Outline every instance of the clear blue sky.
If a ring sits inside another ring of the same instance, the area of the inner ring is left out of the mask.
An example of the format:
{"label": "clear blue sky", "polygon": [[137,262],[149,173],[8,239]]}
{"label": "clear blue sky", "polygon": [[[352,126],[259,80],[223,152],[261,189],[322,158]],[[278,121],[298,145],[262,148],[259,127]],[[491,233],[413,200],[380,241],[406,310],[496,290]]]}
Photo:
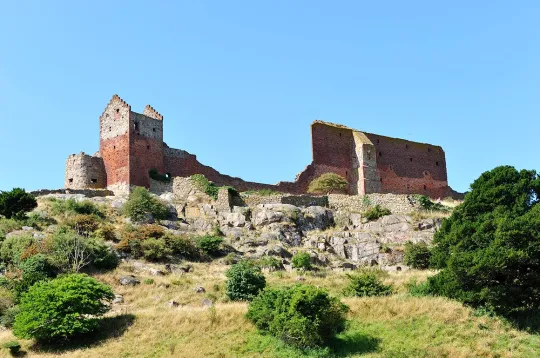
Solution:
{"label": "clear blue sky", "polygon": [[165,141],[171,146],[197,154],[200,161],[225,173],[255,181],[274,183],[280,180],[292,180],[311,160],[309,124],[316,118],[375,133],[441,145],[446,151],[449,182],[457,190],[464,191],[481,172],[503,164],[539,170],[540,98],[540,1],[454,1],[450,2],[420,1],[114,1],[42,1],[4,0],[0,6],[0,191],[18,186],[30,189],[63,187],[65,158],[72,153],[98,151],[99,137],[98,118],[112,95],[116,92],[139,112],[149,103],[165,116]]}

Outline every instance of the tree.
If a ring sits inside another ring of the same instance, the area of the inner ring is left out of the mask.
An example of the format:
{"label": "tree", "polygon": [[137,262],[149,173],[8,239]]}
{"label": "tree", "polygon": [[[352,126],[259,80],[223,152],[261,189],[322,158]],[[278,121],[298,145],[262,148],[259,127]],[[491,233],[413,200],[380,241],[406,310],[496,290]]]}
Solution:
{"label": "tree", "polygon": [[95,330],[99,323],[98,317],[109,311],[109,304],[115,296],[110,287],[84,274],[73,274],[47,281],[41,281],[32,286],[22,298],[19,306],[20,310],[15,319],[13,332],[17,336],[23,338],[34,338],[40,341],[55,341],[59,339],[66,340],[82,334],[86,334]]}
{"label": "tree", "polygon": [[308,193],[324,193],[329,194],[335,192],[345,192],[348,186],[347,180],[343,177],[337,174],[333,173],[325,173],[315,179],[309,184],[308,189]]}
{"label": "tree", "polygon": [[327,344],[334,336],[345,328],[345,317],[348,307],[340,302],[337,298],[331,296],[323,289],[308,285],[297,285],[292,287],[272,288],[267,288],[250,303],[246,317],[255,324],[260,331],[269,333],[274,336],[281,339],[287,343],[300,348],[308,348]]}
{"label": "tree", "polygon": [[481,306],[507,316],[520,315],[529,312],[538,312],[540,305],[540,179],[534,170],[518,170],[509,166],[501,166],[482,174],[471,186],[471,191],[466,195],[463,203],[456,208],[451,216],[443,222],[441,229],[434,236],[435,247],[432,251],[432,263],[437,267],[442,269],[439,274],[429,279],[429,289],[431,293],[451,297],[476,307]]}
{"label": "tree", "polygon": [[417,243],[408,242],[405,244],[404,263],[409,266],[416,269],[427,269],[430,264],[431,252],[429,248],[425,242],[421,242]]}
{"label": "tree", "polygon": [[246,300],[248,301],[254,298],[266,285],[266,280],[260,269],[254,265],[246,261],[241,261],[238,263],[233,265],[226,273],[228,279],[226,283],[226,295],[232,300]]}
{"label": "tree", "polygon": [[304,270],[309,270],[312,268],[311,259],[310,255],[306,252],[299,252],[292,257],[292,265],[295,269],[306,271]]}
{"label": "tree", "polygon": [[135,222],[142,222],[150,216],[159,220],[167,218],[168,210],[167,206],[154,196],[144,187],[135,187],[130,194],[128,199],[123,208],[124,213],[132,220]]}
{"label": "tree", "polygon": [[28,193],[23,189],[19,188],[15,188],[10,191],[0,191],[0,215],[2,215],[9,219],[12,218],[19,219],[23,219],[27,213],[37,207],[37,202],[34,196]]}

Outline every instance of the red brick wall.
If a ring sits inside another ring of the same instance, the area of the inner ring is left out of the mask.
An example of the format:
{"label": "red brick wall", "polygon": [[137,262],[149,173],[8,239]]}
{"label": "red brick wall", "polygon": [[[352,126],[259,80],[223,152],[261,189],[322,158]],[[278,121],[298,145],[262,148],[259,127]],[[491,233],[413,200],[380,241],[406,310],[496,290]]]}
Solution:
{"label": "red brick wall", "polygon": [[381,188],[383,193],[399,193],[403,194],[414,193],[423,194],[434,197],[446,196],[448,188],[446,167],[445,154],[441,147],[428,144],[419,143],[367,133],[365,133],[374,145],[376,149],[377,161],[377,170],[381,180]]}
{"label": "red brick wall", "polygon": [[129,158],[130,154],[129,137],[127,133],[113,138],[100,141],[100,153],[103,159],[107,176],[107,185],[114,184],[120,182],[129,182]]}
{"label": "red brick wall", "polygon": [[185,177],[197,174],[202,174],[209,180],[220,186],[226,185],[231,186],[240,191],[267,189],[278,190],[275,185],[264,184],[245,181],[239,178],[222,174],[213,168],[202,164],[196,159],[196,156],[184,151],[176,150],[172,150],[175,154],[165,155],[164,160],[165,172],[169,173],[173,176],[180,176]]}
{"label": "red brick wall", "polygon": [[352,152],[353,140],[352,131],[347,128],[338,128],[333,126],[329,126],[321,123],[316,122],[311,125],[312,135],[312,140],[313,162],[318,165],[324,165],[332,167],[341,168],[348,171],[352,165]]}
{"label": "red brick wall", "polygon": [[130,184],[132,185],[150,187],[149,176],[149,169],[157,169],[159,173],[166,173],[163,158],[163,142],[152,139],[132,133],[131,138],[130,165]]}

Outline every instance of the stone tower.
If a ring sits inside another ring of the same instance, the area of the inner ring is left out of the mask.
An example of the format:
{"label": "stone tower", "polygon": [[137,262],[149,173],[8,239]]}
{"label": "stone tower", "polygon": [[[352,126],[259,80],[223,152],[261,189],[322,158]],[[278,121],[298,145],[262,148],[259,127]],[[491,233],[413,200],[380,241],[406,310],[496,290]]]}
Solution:
{"label": "stone tower", "polygon": [[131,107],[117,95],[114,95],[100,117],[100,152],[104,162],[107,180],[107,187],[114,191],[125,192],[132,185],[149,187],[149,169],[156,169],[160,172],[164,173],[163,154],[163,117],[148,104],[142,114],[131,111]]}

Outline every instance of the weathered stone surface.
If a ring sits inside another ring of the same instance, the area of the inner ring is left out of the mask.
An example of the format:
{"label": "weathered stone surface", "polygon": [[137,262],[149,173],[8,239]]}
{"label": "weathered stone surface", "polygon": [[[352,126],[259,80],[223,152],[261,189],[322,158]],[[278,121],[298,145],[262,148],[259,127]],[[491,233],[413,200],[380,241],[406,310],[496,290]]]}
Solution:
{"label": "weathered stone surface", "polygon": [[286,204],[261,204],[256,207],[253,212],[252,222],[256,227],[260,227],[272,224],[273,223],[295,223],[300,213],[300,209],[292,205]]}
{"label": "weathered stone surface", "polygon": [[334,225],[333,213],[329,210],[323,207],[317,206],[310,206],[305,208],[301,210],[302,215],[298,219],[298,224],[299,228],[303,231],[316,230],[325,230],[330,227]]}
{"label": "weathered stone surface", "polygon": [[135,286],[139,284],[140,284],[140,280],[138,279],[133,275],[127,275],[129,276],[124,276],[119,279],[120,284],[123,285]]}
{"label": "weathered stone surface", "polygon": [[179,274],[188,273],[193,271],[193,266],[188,264],[184,265],[170,264],[166,264],[165,267],[165,271],[169,272],[170,273]]}

